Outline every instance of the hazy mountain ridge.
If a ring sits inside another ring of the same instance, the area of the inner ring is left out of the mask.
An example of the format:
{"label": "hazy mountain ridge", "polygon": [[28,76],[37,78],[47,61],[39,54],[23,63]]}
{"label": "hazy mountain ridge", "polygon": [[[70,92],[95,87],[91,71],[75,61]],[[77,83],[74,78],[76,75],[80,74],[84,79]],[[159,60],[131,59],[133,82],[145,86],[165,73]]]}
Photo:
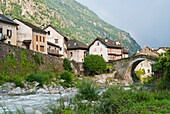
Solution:
{"label": "hazy mountain ridge", "polygon": [[[9,1],[3,1],[3,5],[1,2],[1,10],[4,14],[11,13],[13,17],[21,18],[26,20],[38,26],[43,25],[47,26],[46,25],[50,24],[57,28],[58,30],[71,39],[77,39],[85,43],[87,42],[91,43],[96,37],[102,37],[111,39],[115,41],[118,40],[120,41],[121,37],[121,33],[123,33],[122,38],[123,36],[122,41],[124,45],[127,50],[133,52],[133,53],[141,49],[139,45],[136,42],[130,35],[130,34],[115,27],[105,22],[101,19],[93,12],[86,7],[82,5],[74,0],[21,0],[11,0]],[[14,13],[17,12],[19,13]]]}

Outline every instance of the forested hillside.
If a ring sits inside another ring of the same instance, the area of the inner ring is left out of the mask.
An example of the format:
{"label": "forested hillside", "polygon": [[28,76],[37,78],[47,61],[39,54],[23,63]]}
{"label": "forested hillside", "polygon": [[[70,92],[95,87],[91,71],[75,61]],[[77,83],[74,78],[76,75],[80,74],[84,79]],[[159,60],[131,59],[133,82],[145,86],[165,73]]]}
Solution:
{"label": "forested hillside", "polygon": [[139,45],[136,42],[130,35],[130,34],[111,25],[107,23],[98,17],[94,12],[90,10],[86,7],[74,0],[1,0],[0,7],[1,7],[0,12],[6,15],[6,14],[11,13],[13,18],[19,18],[32,23],[40,27],[44,27],[50,24],[57,28],[59,31],[71,39],[77,39],[82,42],[85,43],[91,43],[96,37],[100,37],[112,39],[112,40],[117,41],[117,40],[121,41],[121,33],[123,40],[122,40],[124,48],[133,53],[130,54],[132,54],[136,52],[136,51],[141,49]]}

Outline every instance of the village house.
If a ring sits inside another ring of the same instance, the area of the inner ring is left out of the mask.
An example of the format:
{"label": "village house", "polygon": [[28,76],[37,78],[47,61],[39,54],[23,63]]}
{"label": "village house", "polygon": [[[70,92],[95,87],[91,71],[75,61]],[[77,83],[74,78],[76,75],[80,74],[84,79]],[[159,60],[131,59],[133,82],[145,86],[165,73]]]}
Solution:
{"label": "village house", "polygon": [[129,54],[130,52],[124,49],[123,48],[123,53],[122,58],[128,58],[129,56]]}
{"label": "village house", "polygon": [[67,47],[68,52],[68,56],[69,60],[73,60],[77,62],[84,62],[85,57],[88,55],[88,46],[82,43],[77,40],[73,39],[74,40],[68,40]]}
{"label": "village house", "polygon": [[[152,75],[153,73],[152,69],[152,65],[150,61],[146,60],[145,60],[141,62],[136,66],[135,71],[141,70],[144,69],[145,70],[145,74],[140,77],[142,78],[147,78],[147,77]],[[156,57],[160,56],[160,54],[156,51],[148,47],[146,47],[143,49],[138,53],[135,55],[146,55]]]}
{"label": "village house", "polygon": [[168,47],[160,47],[156,50],[154,50],[160,54],[164,54],[166,51],[167,53]]}
{"label": "village house", "polygon": [[16,45],[21,47],[24,48],[32,50],[43,53],[47,54],[47,43],[46,32],[42,29],[33,25],[33,24],[23,21],[19,19],[14,19],[14,23],[15,22],[19,24],[17,32],[17,40]]}
{"label": "village house", "polygon": [[5,43],[11,44],[12,45],[16,45],[17,33],[18,24],[14,22],[14,21],[9,18],[11,17],[8,18],[1,14],[0,15],[0,41],[4,42]]}
{"label": "village house", "polygon": [[[89,49],[89,54],[102,56],[105,60],[107,62],[111,60],[115,60],[123,58],[122,57],[122,51],[123,47],[121,46],[119,42],[115,42],[111,40],[104,38],[106,39],[102,38],[97,38],[90,44]],[[125,56],[127,56],[126,53]]]}
{"label": "village house", "polygon": [[[49,42],[48,45],[49,45],[48,48],[48,52],[49,54],[53,53],[53,55],[55,50],[55,56],[58,56],[62,58],[67,58],[67,44],[68,38],[65,36],[52,26],[50,25],[49,25],[43,29],[47,32],[47,41]],[[53,51],[51,50],[52,46],[50,46],[50,43],[54,44],[55,45],[57,46],[53,49]],[[60,49],[57,49],[58,48]]]}

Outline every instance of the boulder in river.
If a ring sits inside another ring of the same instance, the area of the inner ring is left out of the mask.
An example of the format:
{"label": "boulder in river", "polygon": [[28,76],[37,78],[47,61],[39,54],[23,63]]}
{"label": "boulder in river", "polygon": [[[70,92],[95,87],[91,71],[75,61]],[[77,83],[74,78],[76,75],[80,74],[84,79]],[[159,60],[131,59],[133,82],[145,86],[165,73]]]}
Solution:
{"label": "boulder in river", "polygon": [[22,93],[22,89],[19,87],[16,88],[8,92],[9,95],[21,95]]}

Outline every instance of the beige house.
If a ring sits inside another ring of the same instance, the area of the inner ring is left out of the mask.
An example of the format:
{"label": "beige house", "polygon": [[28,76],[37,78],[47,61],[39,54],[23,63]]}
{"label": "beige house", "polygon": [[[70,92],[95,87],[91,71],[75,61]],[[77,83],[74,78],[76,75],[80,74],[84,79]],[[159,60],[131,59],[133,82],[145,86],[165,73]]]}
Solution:
{"label": "beige house", "polygon": [[59,53],[58,56],[60,56],[62,58],[67,58],[67,44],[68,38],[61,33],[52,26],[50,25],[49,25],[44,29],[47,33],[47,41],[52,43],[60,47],[59,49]]}
{"label": "beige house", "polygon": [[152,49],[148,47],[146,47],[143,49],[138,53],[135,55],[146,55],[156,57],[160,56],[160,54]]}
{"label": "beige house", "polygon": [[[147,78],[147,77],[152,75],[153,74],[151,62],[147,60],[141,62],[136,66],[135,71],[144,69],[145,71],[145,75],[142,75],[141,78]],[[146,47],[143,49],[138,53],[135,55],[146,55],[156,57],[160,56],[160,54],[156,51],[148,47]]]}
{"label": "beige house", "polygon": [[47,54],[47,43],[46,32],[42,29],[33,25],[33,24],[23,21],[19,19],[14,19],[14,23],[15,22],[19,24],[17,32],[17,40],[16,45],[21,47],[24,48],[32,50],[43,53]]}
{"label": "beige house", "polygon": [[115,60],[123,58],[122,57],[122,52],[123,48],[120,44],[119,42],[115,42],[111,40],[104,38],[96,38],[89,47],[89,54],[102,56],[105,60],[107,62],[111,60]]}
{"label": "beige house", "polygon": [[75,40],[68,40],[67,48],[68,52],[68,56],[69,60],[73,60],[77,62],[84,62],[84,60],[88,53],[88,46],[82,43],[77,40],[73,39]]}
{"label": "beige house", "polygon": [[0,41],[4,42],[5,43],[11,44],[12,45],[16,45],[17,32],[16,28],[17,30],[18,24],[13,21],[9,18],[5,17],[4,15],[0,14]]}

